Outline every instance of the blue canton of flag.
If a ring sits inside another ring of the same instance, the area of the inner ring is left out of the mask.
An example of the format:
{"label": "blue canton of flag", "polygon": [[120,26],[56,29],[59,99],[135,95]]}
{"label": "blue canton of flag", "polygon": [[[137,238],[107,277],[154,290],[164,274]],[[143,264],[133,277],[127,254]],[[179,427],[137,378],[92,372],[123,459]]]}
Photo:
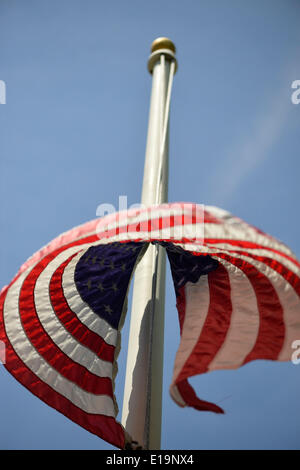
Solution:
{"label": "blue canton of flag", "polygon": [[78,291],[83,300],[87,303],[92,310],[114,328],[118,329],[121,318],[123,307],[123,303],[126,296],[129,283],[137,259],[144,244],[129,242],[123,244],[119,243],[115,243],[90,247],[77,263],[75,273],[75,283]]}

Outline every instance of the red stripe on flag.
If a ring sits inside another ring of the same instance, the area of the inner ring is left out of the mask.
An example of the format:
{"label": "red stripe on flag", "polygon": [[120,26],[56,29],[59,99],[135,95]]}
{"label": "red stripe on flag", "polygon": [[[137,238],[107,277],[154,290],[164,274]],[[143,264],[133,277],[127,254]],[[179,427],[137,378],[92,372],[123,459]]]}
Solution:
{"label": "red stripe on flag", "polygon": [[59,267],[53,274],[50,283],[50,290],[49,288],[51,302],[58,318],[70,334],[82,344],[98,355],[98,357],[106,361],[112,362],[114,361],[115,347],[106,343],[105,340],[85,325],[80,322],[77,316],[70,308],[65,298],[62,287],[62,277],[65,268],[76,254],[74,254]]}
{"label": "red stripe on flag", "polygon": [[243,252],[244,255],[252,258],[263,263],[268,266],[274,270],[284,278],[293,288],[300,298],[300,278],[294,273],[288,269],[288,268],[278,261],[268,257],[255,255],[247,252]]}
{"label": "red stripe on flag", "polygon": [[265,275],[247,261],[224,254],[219,254],[218,256],[228,261],[242,270],[247,277],[253,288],[257,299],[258,308],[260,316],[260,321],[258,335],[254,347],[244,360],[244,364],[257,359],[276,360],[282,348],[285,334],[285,328],[283,314],[283,309],[276,291],[271,283]]}
{"label": "red stripe on flag", "polygon": [[224,414],[224,410],[218,406],[213,403],[202,400],[197,397],[195,392],[187,380],[183,380],[176,384],[181,396],[187,405],[196,409],[200,411],[209,411],[214,412],[220,414]]}
{"label": "red stripe on flag", "polygon": [[22,265],[19,271],[12,281],[11,281],[10,285],[17,280],[18,277],[27,269],[38,262],[43,258],[49,254],[55,252],[59,253],[70,247],[77,245],[81,245],[87,243],[91,243],[95,242],[99,240],[99,236],[95,234],[82,238],[78,240],[74,240],[75,237],[83,236],[84,231],[77,228],[70,231],[58,237],[48,244],[48,245],[37,252],[28,260]]}
{"label": "red stripe on flag", "polygon": [[61,375],[75,383],[88,392],[96,394],[104,394],[113,397],[113,392],[111,379],[106,377],[99,377],[89,371],[83,366],[75,362],[71,359],[62,351],[58,347],[52,340],[41,324],[36,311],[34,299],[34,292],[36,281],[41,273],[52,259],[57,255],[53,252],[36,265],[28,275],[24,281],[20,292],[19,303],[19,308],[21,320],[26,334],[33,346],[38,352],[43,357],[48,361],[50,365],[56,369]]}
{"label": "red stripe on flag", "polygon": [[[234,257],[239,258],[239,256],[243,255],[263,263],[268,266],[274,270],[284,278],[293,288],[300,298],[300,277],[296,275],[293,271],[291,271],[283,264],[277,260],[265,256],[261,256],[250,253],[252,252],[245,251],[225,250],[230,252]],[[214,253],[210,253],[210,256],[217,256],[221,257],[223,254],[223,252],[216,252]],[[192,253],[198,255],[200,253]]]}
{"label": "red stripe on flag", "polygon": [[[268,266],[274,270],[284,278],[293,288],[300,298],[300,278],[294,272],[289,270],[286,266],[277,260],[264,256],[255,255],[250,252],[246,251],[242,251],[226,250],[229,251],[237,258],[241,255],[243,255],[263,263]],[[222,252],[217,252],[210,255],[212,256],[219,256],[223,254]]]}
{"label": "red stripe on flag", "polygon": [[55,391],[32,372],[19,358],[6,335],[3,317],[3,306],[7,291],[5,288],[0,297],[0,340],[3,341],[6,347],[6,362],[4,365],[9,372],[26,388],[32,393],[47,404],[61,413],[77,424],[113,445],[123,450],[125,443],[125,435],[123,427],[112,417],[98,414],[88,414],[73,404],[67,399]]}
{"label": "red stripe on flag", "polygon": [[[252,249],[261,249],[270,251],[276,253],[292,262],[298,267],[300,268],[300,264],[294,257],[290,256],[285,253],[273,248],[247,241],[236,240],[226,239],[219,239],[205,238],[203,245],[214,244],[229,244],[233,246],[236,246],[247,249],[247,248]],[[214,247],[209,247],[212,248]]]}
{"label": "red stripe on flag", "polygon": [[[180,381],[178,377],[175,382],[178,390],[182,398],[186,405],[202,411],[209,411],[217,413],[224,413],[223,409],[219,407],[213,403],[202,400],[197,397],[195,392],[191,386],[186,379]],[[179,288],[176,305],[179,317],[180,331],[181,336],[182,332],[184,323],[186,307],[186,302],[185,287]],[[181,402],[175,401],[180,406],[182,406]]]}
{"label": "red stripe on flag", "polygon": [[230,318],[232,313],[231,292],[229,276],[224,266],[220,263],[216,270],[208,274],[208,278],[210,297],[210,302],[207,316],[198,340],[191,354],[187,360],[180,373],[177,380],[180,381],[197,374],[206,372],[210,363],[224,342],[230,323]]}

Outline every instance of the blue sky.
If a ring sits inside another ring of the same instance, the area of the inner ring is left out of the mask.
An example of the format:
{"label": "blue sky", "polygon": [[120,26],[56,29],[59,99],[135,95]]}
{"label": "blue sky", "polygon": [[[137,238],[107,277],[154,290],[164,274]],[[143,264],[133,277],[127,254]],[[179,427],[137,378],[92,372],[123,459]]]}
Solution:
{"label": "blue sky", "polygon": [[[300,77],[300,3],[295,0],[159,1],[34,0],[0,0],[0,79],[6,82],[6,105],[0,105],[0,130],[1,251],[0,280],[1,287],[9,282],[23,262],[43,245],[62,232],[96,217],[96,207],[103,202],[113,204],[117,210],[119,195],[127,195],[129,206],[140,201],[148,118],[151,81],[146,65],[152,41],[159,36],[168,36],[176,43],[179,67],[174,82],[171,107],[170,146],[169,201],[190,201],[222,207],[285,242],[300,259],[299,184],[300,105],[291,103],[291,83]],[[201,398],[220,403],[227,413],[221,416],[179,408],[172,402],[168,392],[179,335],[174,293],[169,270],[167,279],[162,437],[162,449],[299,449],[300,413],[299,400],[300,368],[290,363],[253,362],[236,371],[216,371],[190,380]],[[113,449],[110,445],[84,430],[34,397],[0,366],[0,449]],[[116,392],[121,410],[129,321],[129,315],[123,330],[123,346],[120,358]]]}

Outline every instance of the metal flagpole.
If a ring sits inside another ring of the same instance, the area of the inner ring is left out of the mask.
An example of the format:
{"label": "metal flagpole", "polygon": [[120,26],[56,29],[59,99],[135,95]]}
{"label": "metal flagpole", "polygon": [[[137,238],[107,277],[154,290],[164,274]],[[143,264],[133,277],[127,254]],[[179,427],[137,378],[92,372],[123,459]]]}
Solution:
{"label": "metal flagpole", "polygon": [[[165,252],[157,245],[150,245],[147,251],[137,267],[134,282],[126,373],[123,404],[122,423],[128,433],[145,449],[160,449],[161,427],[164,321],[165,275]],[[167,38],[158,38],[153,42],[147,68],[152,75],[152,87],[142,193],[141,203],[147,205],[166,203],[168,198],[168,130],[170,95],[173,76],[176,71],[177,65],[174,42]]]}

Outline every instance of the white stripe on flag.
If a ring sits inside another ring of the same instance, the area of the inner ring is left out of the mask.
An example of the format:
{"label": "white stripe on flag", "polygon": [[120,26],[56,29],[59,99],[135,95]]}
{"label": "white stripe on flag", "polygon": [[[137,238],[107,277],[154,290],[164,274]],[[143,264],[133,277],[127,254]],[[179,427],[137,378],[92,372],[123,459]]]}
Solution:
{"label": "white stripe on flag", "polygon": [[200,335],[207,316],[210,300],[208,280],[208,276],[201,276],[198,282],[194,283],[189,282],[184,286],[186,299],[185,308],[185,314],[180,344],[176,356],[172,383],[174,383],[180,372],[193,350],[193,349],[197,342]]}
{"label": "white stripe on flag", "polygon": [[238,252],[246,252],[253,255],[262,257],[266,257],[272,260],[273,259],[277,261],[283,265],[288,269],[298,276],[300,276],[300,268],[292,261],[288,259],[284,256],[269,250],[263,249],[249,248],[245,248],[222,243],[218,245],[208,244],[212,253],[213,252],[221,251],[231,256],[234,252],[238,253],[232,256],[240,256]]}
{"label": "white stripe on flag", "polygon": [[293,341],[300,338],[300,320],[299,316],[300,306],[300,299],[299,297],[291,285],[278,273],[270,267],[261,262],[254,260],[251,258],[243,255],[239,255],[240,258],[248,262],[254,266],[268,278],[276,291],[283,309],[285,332],[285,337],[283,346],[277,360],[282,361],[291,360],[291,357],[293,350],[291,346]]}
{"label": "white stripe on flag", "polygon": [[172,398],[180,405],[184,407],[186,404],[181,395],[179,391],[177,386],[172,384],[170,387],[170,393]]}
{"label": "white stripe on flag", "polygon": [[205,229],[204,233],[205,239],[226,239],[240,241],[251,242],[261,246],[262,247],[268,247],[279,251],[290,256],[295,257],[291,251],[288,247],[274,239],[272,239],[264,235],[259,233],[255,230],[248,226],[242,227],[234,225],[216,224],[205,224]]}
{"label": "white stripe on flag", "polygon": [[218,258],[218,261],[223,264],[228,273],[230,282],[231,291],[232,311],[230,325],[223,344],[209,365],[209,370],[226,369],[238,368],[242,365],[245,358],[252,349],[256,341],[259,329],[259,315],[256,296],[253,288],[246,275],[240,269],[228,262]]}
{"label": "white stripe on flag", "polygon": [[3,314],[6,332],[9,340],[16,353],[24,364],[42,381],[48,385],[58,393],[65,397],[85,412],[95,414],[103,414],[107,416],[115,416],[114,402],[111,397],[104,395],[94,395],[80,388],[73,382],[65,378],[52,367],[43,358],[32,345],[24,330],[20,319],[18,306],[20,289],[24,280],[31,269],[27,269],[8,290],[4,303]]}
{"label": "white stripe on flag", "polygon": [[52,306],[49,290],[50,281],[53,274],[65,260],[78,251],[79,246],[74,246],[64,251],[51,261],[42,272],[36,282],[34,292],[36,311],[42,326],[59,349],[62,351],[75,362],[81,365],[94,374],[100,377],[107,377],[112,378],[112,363],[102,360],[92,351],[83,345],[72,336],[58,318]]}
{"label": "white stripe on flag", "polygon": [[102,337],[107,344],[115,346],[117,342],[118,334],[117,330],[112,327],[109,323],[102,319],[92,311],[88,305],[83,301],[76,288],[74,280],[76,265],[81,257],[84,256],[86,251],[83,251],[74,257],[66,267],[63,274],[62,280],[62,284],[64,295],[69,307],[78,318],[78,320],[82,323],[89,329]]}

